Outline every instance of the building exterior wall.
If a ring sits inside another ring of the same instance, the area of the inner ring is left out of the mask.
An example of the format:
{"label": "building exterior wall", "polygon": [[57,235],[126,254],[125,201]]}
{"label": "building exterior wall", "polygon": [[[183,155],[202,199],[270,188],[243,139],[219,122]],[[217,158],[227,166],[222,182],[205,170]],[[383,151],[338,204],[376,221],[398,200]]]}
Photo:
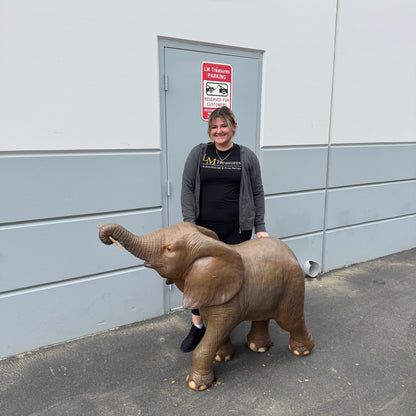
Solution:
{"label": "building exterior wall", "polygon": [[266,222],[270,233],[283,239],[293,248],[301,263],[307,260],[317,261],[322,272],[416,246],[416,98],[415,3],[410,0],[335,0],[257,1],[197,2],[190,0],[152,2],[143,11],[140,3],[90,0],[63,3],[45,0],[35,2],[4,0],[1,7],[0,42],[0,181],[3,196],[0,208],[0,325],[2,333],[1,357],[166,313],[164,281],[129,254],[102,246],[97,239],[97,223],[121,222],[138,235],[163,227],[163,156],[161,152],[160,83],[158,39],[167,38],[263,52],[260,154],[266,198]]}

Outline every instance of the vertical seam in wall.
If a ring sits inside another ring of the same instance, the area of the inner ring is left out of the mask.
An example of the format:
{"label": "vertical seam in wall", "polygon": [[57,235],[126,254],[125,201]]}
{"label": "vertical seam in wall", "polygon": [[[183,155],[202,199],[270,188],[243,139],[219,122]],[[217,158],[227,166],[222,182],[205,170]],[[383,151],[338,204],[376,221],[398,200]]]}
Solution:
{"label": "vertical seam in wall", "polygon": [[321,267],[321,271],[324,271],[326,258],[325,259],[326,243],[327,219],[328,214],[327,209],[328,199],[329,177],[330,160],[331,150],[332,123],[333,113],[334,90],[335,78],[336,55],[337,41],[338,20],[339,6],[339,0],[337,0],[336,5],[336,9],[334,29],[333,57],[332,68],[332,73],[331,94],[330,98],[329,119],[328,137],[327,156],[326,178],[325,189],[324,216],[323,231],[322,248]]}
{"label": "vertical seam in wall", "polygon": [[262,94],[263,72],[264,64],[263,66],[264,52],[259,53],[257,58],[258,70],[258,78],[257,83],[258,87],[257,106],[257,114],[256,135],[255,152],[258,156],[261,161],[261,157],[262,159],[261,152],[261,137],[262,131],[261,133],[262,123],[262,101],[263,97]]}
{"label": "vertical seam in wall", "polygon": [[[164,227],[168,226],[168,204],[169,204],[167,192],[168,183],[167,148],[167,133],[166,96],[167,92],[165,83],[167,74],[166,67],[166,52],[167,44],[164,39],[158,38],[159,79],[160,115],[161,163],[161,176],[162,184],[161,189],[162,195],[161,194],[162,209],[162,226]],[[164,285],[162,289],[162,300],[164,313],[169,312],[170,306],[169,291],[173,289],[169,286]]]}

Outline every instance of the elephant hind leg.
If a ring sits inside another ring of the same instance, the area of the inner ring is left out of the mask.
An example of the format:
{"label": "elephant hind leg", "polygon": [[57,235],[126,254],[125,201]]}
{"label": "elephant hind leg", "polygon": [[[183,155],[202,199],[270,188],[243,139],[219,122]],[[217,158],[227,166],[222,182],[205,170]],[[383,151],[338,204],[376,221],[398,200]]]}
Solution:
{"label": "elephant hind leg", "polygon": [[310,333],[307,328],[303,317],[294,325],[288,325],[284,322],[277,320],[276,321],[279,326],[290,333],[289,350],[294,354],[298,356],[305,356],[309,354],[312,350],[314,346],[314,341]]}
{"label": "elephant hind leg", "polygon": [[252,351],[257,352],[265,352],[273,345],[270,338],[268,329],[269,325],[269,319],[264,321],[252,321],[251,329],[247,337],[247,344]]}
{"label": "elephant hind leg", "polygon": [[235,351],[234,347],[231,342],[230,338],[228,338],[220,347],[217,351],[215,357],[215,361],[220,362],[225,362],[230,360],[233,358]]}

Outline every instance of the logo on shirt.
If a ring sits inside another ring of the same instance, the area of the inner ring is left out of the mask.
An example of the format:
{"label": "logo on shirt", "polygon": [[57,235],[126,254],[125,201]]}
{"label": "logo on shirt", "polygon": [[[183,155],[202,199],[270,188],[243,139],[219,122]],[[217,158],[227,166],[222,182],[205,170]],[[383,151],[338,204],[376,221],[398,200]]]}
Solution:
{"label": "logo on shirt", "polygon": [[203,163],[211,165],[215,165],[219,163],[216,162],[218,162],[216,158],[214,158],[208,157],[205,153],[202,160]]}
{"label": "logo on shirt", "polygon": [[206,155],[205,153],[202,159],[201,167],[205,168],[216,169],[241,170],[241,163],[238,159],[238,161],[222,161],[217,158],[211,157]]}

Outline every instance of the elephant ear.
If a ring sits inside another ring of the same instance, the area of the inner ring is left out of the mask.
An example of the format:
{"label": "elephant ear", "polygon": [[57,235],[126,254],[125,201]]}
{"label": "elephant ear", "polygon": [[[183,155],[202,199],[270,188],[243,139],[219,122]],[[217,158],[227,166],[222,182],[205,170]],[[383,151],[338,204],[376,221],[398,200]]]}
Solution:
{"label": "elephant ear", "polygon": [[217,240],[219,240],[219,239],[216,233],[213,231],[207,228],[197,225],[196,227],[198,231],[207,236],[213,238]]}
{"label": "elephant ear", "polygon": [[240,290],[243,284],[244,268],[241,256],[231,247],[226,244],[211,238],[205,238],[203,243],[200,247],[197,258],[193,263],[185,278],[183,301],[183,307],[186,309],[196,309],[202,307],[224,304],[234,297]]}

